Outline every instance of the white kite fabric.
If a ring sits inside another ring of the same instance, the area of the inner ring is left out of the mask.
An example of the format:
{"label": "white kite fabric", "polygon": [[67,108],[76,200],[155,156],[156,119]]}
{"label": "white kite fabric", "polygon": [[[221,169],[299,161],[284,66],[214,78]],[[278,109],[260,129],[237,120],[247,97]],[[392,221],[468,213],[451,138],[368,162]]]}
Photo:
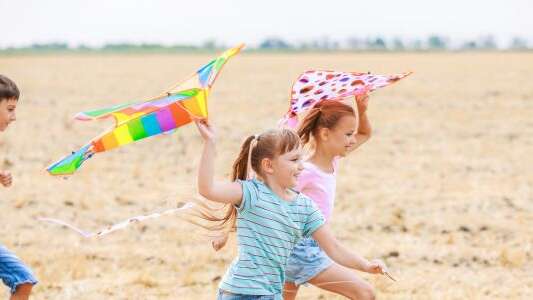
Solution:
{"label": "white kite fabric", "polygon": [[161,212],[157,212],[146,215],[142,215],[129,218],[123,221],[109,226],[99,231],[94,233],[83,230],[64,221],[52,218],[39,218],[39,220],[64,226],[76,232],[85,238],[98,238],[118,230],[124,229],[130,225],[143,222],[147,220],[154,219],[167,215],[182,213],[188,209],[192,208],[195,204],[189,202],[181,207],[172,209],[165,210]]}

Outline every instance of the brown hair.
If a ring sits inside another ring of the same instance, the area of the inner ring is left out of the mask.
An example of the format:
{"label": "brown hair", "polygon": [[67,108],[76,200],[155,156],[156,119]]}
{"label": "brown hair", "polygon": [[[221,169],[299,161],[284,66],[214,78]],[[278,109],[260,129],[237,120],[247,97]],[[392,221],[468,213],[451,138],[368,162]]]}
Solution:
{"label": "brown hair", "polygon": [[[262,175],[260,167],[261,161],[265,158],[273,159],[278,156],[298,148],[300,145],[300,139],[296,133],[289,129],[277,129],[273,130],[270,130],[258,136],[250,136],[246,139],[241,147],[241,150],[233,165],[232,180],[243,180],[247,179],[248,161],[250,162],[252,170],[257,174]],[[255,145],[251,145],[255,139]],[[247,155],[251,154],[250,159]],[[250,153],[250,147],[253,147],[251,151]]]}
{"label": "brown hair", "polygon": [[20,93],[18,88],[14,82],[12,80],[5,76],[0,74],[0,101],[1,101],[9,99],[13,99],[18,100]]}
{"label": "brown hair", "polygon": [[[246,138],[242,145],[238,156],[234,162],[231,177],[232,181],[239,180],[246,180],[248,175],[248,161],[252,170],[261,177],[262,174],[261,165],[261,161],[265,158],[273,159],[278,156],[284,154],[300,147],[300,139],[296,133],[289,129],[276,129],[265,132],[258,136],[253,135]],[[221,209],[227,209],[221,218],[213,214],[213,209],[200,201],[199,206],[200,210],[196,211],[198,217],[211,223],[210,225],[204,225],[197,223],[196,224],[213,231],[222,231],[224,240],[228,236],[229,232],[234,231],[237,214],[237,208],[233,205],[226,205]],[[222,242],[222,247],[225,243],[226,242]]]}
{"label": "brown hair", "polygon": [[319,128],[326,128],[330,129],[334,128],[342,117],[347,116],[355,116],[355,112],[352,107],[339,101],[324,100],[317,103],[306,115],[299,125],[297,132],[303,143],[304,144],[308,144],[313,136],[315,138]]}

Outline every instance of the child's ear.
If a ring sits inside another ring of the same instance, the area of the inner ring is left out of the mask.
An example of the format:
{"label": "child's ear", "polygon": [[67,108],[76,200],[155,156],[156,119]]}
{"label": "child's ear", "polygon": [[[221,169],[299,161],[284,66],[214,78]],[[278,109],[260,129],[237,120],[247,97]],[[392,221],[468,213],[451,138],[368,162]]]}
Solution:
{"label": "child's ear", "polygon": [[268,158],[263,158],[261,161],[261,170],[266,174],[273,174],[272,160]]}
{"label": "child's ear", "polygon": [[329,135],[330,133],[328,128],[322,127],[324,128],[320,128],[318,134],[319,132],[320,139],[324,141],[327,141],[329,137]]}

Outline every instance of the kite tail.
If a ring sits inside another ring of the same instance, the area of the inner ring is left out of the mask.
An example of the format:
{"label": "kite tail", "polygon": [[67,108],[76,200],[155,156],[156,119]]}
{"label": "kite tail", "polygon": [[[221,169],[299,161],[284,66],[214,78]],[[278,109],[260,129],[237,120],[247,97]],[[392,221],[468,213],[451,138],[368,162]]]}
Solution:
{"label": "kite tail", "polygon": [[76,232],[85,238],[100,237],[106,235],[115,231],[123,229],[134,223],[138,223],[146,221],[146,220],[158,218],[166,215],[179,213],[191,208],[195,205],[189,202],[182,206],[178,208],[170,209],[165,210],[161,212],[157,212],[146,215],[142,215],[129,218],[123,221],[109,226],[97,232],[92,233],[81,229],[75,226],[63,221],[57,219],[49,218],[39,218],[38,220],[60,225],[68,228]]}
{"label": "kite tail", "polygon": [[52,218],[38,218],[39,221],[42,221],[56,224],[67,227],[68,228],[76,232],[86,238],[93,237],[95,234],[83,230],[70,224],[60,220]]}
{"label": "kite tail", "polygon": [[94,153],[92,150],[92,143],[82,147],[82,148],[75,152],[73,152],[69,155],[50,165],[46,170],[52,175],[70,175],[74,173],[87,159],[91,158]]}

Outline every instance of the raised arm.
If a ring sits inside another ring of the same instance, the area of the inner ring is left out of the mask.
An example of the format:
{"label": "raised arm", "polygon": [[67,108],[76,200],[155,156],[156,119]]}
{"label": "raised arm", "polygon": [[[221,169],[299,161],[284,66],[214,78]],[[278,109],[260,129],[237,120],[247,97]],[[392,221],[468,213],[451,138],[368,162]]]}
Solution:
{"label": "raised arm", "polygon": [[317,241],[320,247],[326,252],[329,257],[339,264],[347,267],[369,273],[383,274],[386,270],[385,264],[379,260],[369,261],[349,250],[345,246],[341,245],[333,235],[328,225],[326,224],[316,230],[311,236]]}
{"label": "raised arm", "polygon": [[238,206],[241,202],[243,193],[241,184],[237,182],[223,181],[214,181],[214,159],[216,152],[215,142],[216,138],[213,128],[204,120],[195,120],[196,124],[201,135],[204,141],[204,145],[200,163],[197,181],[198,187],[198,191],[203,197],[216,202],[233,204]]}
{"label": "raised arm", "polygon": [[370,139],[372,132],[371,124],[367,116],[368,99],[368,95],[361,96],[356,96],[356,101],[358,113],[358,121],[359,119],[358,130],[355,135],[356,139],[356,143],[350,148],[350,152],[356,149]]}

